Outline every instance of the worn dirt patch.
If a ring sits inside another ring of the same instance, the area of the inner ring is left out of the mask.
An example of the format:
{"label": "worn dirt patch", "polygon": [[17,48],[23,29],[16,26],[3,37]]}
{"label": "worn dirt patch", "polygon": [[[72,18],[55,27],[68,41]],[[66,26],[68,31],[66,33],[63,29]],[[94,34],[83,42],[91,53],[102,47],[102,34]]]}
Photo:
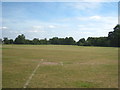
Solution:
{"label": "worn dirt patch", "polygon": [[61,63],[53,62],[43,62],[40,64],[47,65],[57,65]]}

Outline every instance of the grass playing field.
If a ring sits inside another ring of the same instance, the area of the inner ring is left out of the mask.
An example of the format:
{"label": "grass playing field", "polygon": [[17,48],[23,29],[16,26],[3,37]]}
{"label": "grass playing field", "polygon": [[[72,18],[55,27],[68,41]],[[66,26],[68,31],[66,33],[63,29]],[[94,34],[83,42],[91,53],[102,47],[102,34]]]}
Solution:
{"label": "grass playing field", "polygon": [[3,45],[2,50],[2,56],[3,54],[2,60],[3,70],[3,74],[2,78],[3,88],[23,88],[27,82],[26,88],[30,88],[117,88],[118,86],[118,48],[110,47],[89,47],[61,45]]}

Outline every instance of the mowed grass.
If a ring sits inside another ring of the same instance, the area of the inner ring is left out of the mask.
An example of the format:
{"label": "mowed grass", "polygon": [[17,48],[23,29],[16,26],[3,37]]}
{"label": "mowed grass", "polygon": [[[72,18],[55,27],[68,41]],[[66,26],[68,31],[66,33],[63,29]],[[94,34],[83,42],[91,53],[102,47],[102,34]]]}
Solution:
{"label": "mowed grass", "polygon": [[[47,62],[58,63],[56,64],[43,64],[41,63],[35,74],[32,78],[28,86],[26,87],[31,88],[117,88],[118,86],[118,48],[110,47],[89,47],[61,45],[3,45],[2,50],[3,50],[2,55],[3,53],[3,64],[3,81],[2,79],[3,88],[23,88],[23,87],[30,76],[40,61],[43,59],[43,63]],[[63,65],[60,64],[63,63]]]}

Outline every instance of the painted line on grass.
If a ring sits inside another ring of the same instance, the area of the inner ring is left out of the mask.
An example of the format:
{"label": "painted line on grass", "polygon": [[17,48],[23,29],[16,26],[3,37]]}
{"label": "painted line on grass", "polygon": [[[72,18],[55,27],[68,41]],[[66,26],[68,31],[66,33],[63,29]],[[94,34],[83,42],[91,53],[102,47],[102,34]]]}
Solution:
{"label": "painted line on grass", "polygon": [[43,62],[43,60],[42,58],[41,61],[40,60],[37,66],[32,73],[28,79],[23,87],[23,88],[27,88],[27,87],[29,84],[32,78],[39,67],[42,60]]}

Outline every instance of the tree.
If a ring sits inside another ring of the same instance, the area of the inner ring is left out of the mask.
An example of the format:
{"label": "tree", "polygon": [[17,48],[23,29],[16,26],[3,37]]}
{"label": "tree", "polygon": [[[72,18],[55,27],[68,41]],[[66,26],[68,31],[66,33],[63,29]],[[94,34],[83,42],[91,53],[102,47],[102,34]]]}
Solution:
{"label": "tree", "polygon": [[6,44],[10,44],[10,43],[7,37],[4,37],[3,43]]}
{"label": "tree", "polygon": [[65,39],[63,38],[59,38],[59,44],[61,45],[65,45]]}
{"label": "tree", "polygon": [[75,45],[76,43],[74,39],[72,38],[74,37],[68,37],[70,38],[66,37],[65,40],[65,45]]}
{"label": "tree", "polygon": [[35,38],[34,38],[32,42],[35,46],[36,45],[40,44],[40,43],[39,39]]}
{"label": "tree", "polygon": [[13,39],[10,39],[9,42],[11,44],[15,43],[14,42]]}
{"label": "tree", "polygon": [[45,39],[41,39],[40,42],[40,44],[49,44],[49,43],[46,38]]}
{"label": "tree", "polygon": [[94,46],[95,40],[96,39],[92,37],[88,37],[86,42],[86,46]]}
{"label": "tree", "polygon": [[99,37],[98,39],[97,37],[96,46],[109,46],[109,42],[108,37]]}
{"label": "tree", "polygon": [[59,41],[58,37],[54,37],[51,39],[49,39],[49,42],[52,44],[57,44],[55,45],[60,44]]}
{"label": "tree", "polygon": [[85,44],[87,46],[110,46],[109,43],[108,37],[88,37],[88,38]]}
{"label": "tree", "polygon": [[76,43],[74,39],[72,38],[74,37],[69,37],[69,41],[70,45],[75,45]]}
{"label": "tree", "polygon": [[115,26],[114,31],[108,33],[108,37],[110,41],[110,46],[116,47],[120,47],[120,25],[119,24]]}
{"label": "tree", "polygon": [[84,46],[86,41],[85,40],[84,38],[81,38],[77,43],[78,46]]}
{"label": "tree", "polygon": [[17,35],[19,36],[15,39],[14,43],[17,44],[25,44],[25,38],[24,34],[20,35]]}
{"label": "tree", "polygon": [[26,39],[25,42],[25,44],[33,44],[32,40],[30,40]]}
{"label": "tree", "polygon": [[38,44],[36,45],[41,44],[48,44],[63,45],[75,45],[77,44],[79,46],[109,46],[116,47],[120,47],[120,24],[119,24],[115,26],[114,31],[112,31],[108,33],[108,37],[88,37],[86,41],[84,38],[81,38],[76,44],[76,41],[72,38],[74,37],[70,37],[62,38],[54,37],[48,40],[46,38],[44,39],[38,40],[40,39],[35,38],[32,40],[25,39],[25,36],[23,34],[19,35],[18,34],[18,38],[17,36],[14,41],[11,39],[10,40],[6,37],[4,38],[3,43],[6,44],[14,44],[12,43],[17,44],[36,44],[34,45]]}
{"label": "tree", "polygon": [[2,44],[3,43],[1,37],[0,40],[0,44]]}

